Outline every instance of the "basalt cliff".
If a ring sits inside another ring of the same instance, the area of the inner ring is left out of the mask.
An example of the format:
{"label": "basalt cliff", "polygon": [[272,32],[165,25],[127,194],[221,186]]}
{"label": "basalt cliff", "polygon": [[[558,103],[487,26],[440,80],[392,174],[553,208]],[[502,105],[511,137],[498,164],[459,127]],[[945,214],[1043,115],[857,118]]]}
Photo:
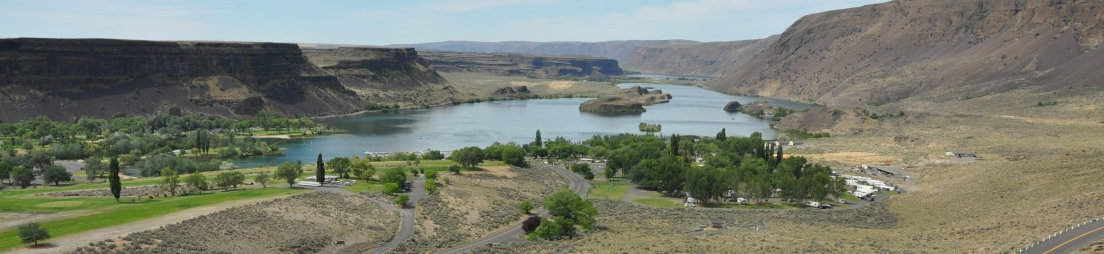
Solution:
{"label": "basalt cliff", "polygon": [[610,59],[581,56],[534,55],[526,54],[504,53],[479,53],[435,51],[423,51],[422,54],[431,64],[436,69],[443,72],[471,72],[490,73],[500,75],[524,75],[544,78],[551,77],[598,77],[624,75],[616,60]]}
{"label": "basalt cliff", "polygon": [[[316,66],[310,62],[297,45],[276,43],[186,42],[97,39],[62,39],[17,38],[0,40],[0,121],[9,122],[45,115],[56,120],[71,120],[81,116],[108,118],[125,115],[150,115],[169,112],[183,112],[234,117],[243,117],[265,110],[271,110],[290,116],[312,116],[344,113],[356,111],[375,98],[345,75],[336,75],[346,70],[380,69],[416,61],[409,58],[396,58],[390,64],[360,65],[356,61],[344,62],[345,70]],[[419,76],[401,70],[390,74],[439,85],[446,82],[437,75]],[[406,87],[414,84],[400,83],[394,86]]]}

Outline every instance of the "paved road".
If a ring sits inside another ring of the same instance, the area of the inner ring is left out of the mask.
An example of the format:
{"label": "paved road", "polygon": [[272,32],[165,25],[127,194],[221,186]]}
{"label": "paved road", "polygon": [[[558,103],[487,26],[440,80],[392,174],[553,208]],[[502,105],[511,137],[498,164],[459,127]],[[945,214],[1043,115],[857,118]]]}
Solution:
{"label": "paved road", "polygon": [[1082,247],[1097,241],[1104,239],[1104,220],[1099,220],[1068,230],[1027,249],[1021,253],[1039,253],[1043,254],[1058,253],[1071,253]]}
{"label": "paved road", "polygon": [[427,194],[424,189],[425,183],[424,179],[414,179],[410,197],[409,206],[400,209],[391,204],[384,204],[383,202],[374,200],[373,201],[389,209],[398,211],[402,216],[402,222],[399,231],[391,241],[384,245],[368,252],[372,254],[379,254],[387,252],[398,246],[400,244],[410,239],[412,234],[415,220],[414,211],[417,201],[427,196]]}
{"label": "paved road", "polygon": [[[475,240],[466,244],[443,251],[438,253],[465,253],[483,245],[491,243],[496,243],[518,241],[524,241],[520,236],[524,233],[521,227],[523,219],[498,230],[490,233],[481,238]],[[541,163],[552,169],[557,173],[569,180],[569,188],[585,198],[586,192],[590,190],[590,183],[577,174],[568,171],[562,167]],[[534,213],[540,216],[547,217],[548,213],[543,207]]]}
{"label": "paved road", "polygon": [[[399,208],[393,204],[369,198],[370,201],[374,202],[388,210],[400,213],[402,218],[402,222],[396,235],[392,240],[384,245],[371,250],[367,253],[375,254],[379,254],[387,252],[398,246],[400,244],[410,239],[413,231],[414,223],[414,205],[419,200],[427,196],[424,188],[425,184],[424,179],[414,179],[409,202],[411,205],[403,208]],[[346,193],[357,195],[357,194],[339,187],[316,187],[304,186],[304,187],[321,191],[328,191]],[[339,250],[338,252],[349,252],[347,251]]]}

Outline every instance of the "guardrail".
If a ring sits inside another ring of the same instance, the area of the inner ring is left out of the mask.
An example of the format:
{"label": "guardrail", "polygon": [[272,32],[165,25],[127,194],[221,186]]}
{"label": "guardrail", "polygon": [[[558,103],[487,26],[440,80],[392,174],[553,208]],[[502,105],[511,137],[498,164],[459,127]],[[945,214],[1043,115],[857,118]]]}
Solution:
{"label": "guardrail", "polygon": [[1104,221],[1104,216],[1099,218],[1095,218],[1085,221],[1081,223],[1062,230],[1063,231],[1056,232],[1049,236],[1045,239],[1037,241],[1019,250],[1017,253],[1023,253],[1027,250],[1033,247],[1038,245],[1043,242],[1051,239],[1069,231],[1085,225],[1091,223],[1099,221]]}

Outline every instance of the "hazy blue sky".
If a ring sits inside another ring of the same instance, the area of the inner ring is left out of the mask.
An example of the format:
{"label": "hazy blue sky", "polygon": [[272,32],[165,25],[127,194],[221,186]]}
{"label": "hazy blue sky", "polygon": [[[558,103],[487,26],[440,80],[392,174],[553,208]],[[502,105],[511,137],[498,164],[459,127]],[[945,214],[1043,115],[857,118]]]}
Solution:
{"label": "hazy blue sky", "polygon": [[116,0],[98,1],[0,0],[0,37],[113,38],[159,40],[196,40],[306,42],[378,45],[456,40],[487,41],[595,41],[645,39],[685,39],[703,41],[720,41],[759,38],[782,32],[799,17],[807,14],[882,2],[886,0],[693,0],[671,1],[636,0],[539,0],[517,1],[507,0],[309,1],[257,0],[231,1],[134,1]]}

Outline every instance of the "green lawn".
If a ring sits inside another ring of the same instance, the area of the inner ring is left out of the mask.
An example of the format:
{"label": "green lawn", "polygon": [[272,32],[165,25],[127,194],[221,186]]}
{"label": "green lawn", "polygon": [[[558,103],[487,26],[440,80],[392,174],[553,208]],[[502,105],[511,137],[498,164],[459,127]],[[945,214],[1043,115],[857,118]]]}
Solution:
{"label": "green lawn", "polygon": [[357,180],[357,184],[350,186],[344,187],[344,189],[355,193],[370,192],[382,192],[383,188],[383,184],[382,184],[377,181],[373,181]]}
{"label": "green lawn", "polygon": [[621,200],[627,193],[629,188],[630,188],[634,185],[630,183],[612,182],[599,182],[601,183],[596,183],[594,187],[590,192],[588,198],[602,199]]}
{"label": "green lawn", "polygon": [[[71,234],[112,226],[154,217],[190,208],[236,200],[295,194],[305,190],[299,189],[275,188],[265,188],[263,189],[252,189],[228,192],[216,191],[198,195],[181,196],[170,198],[158,198],[151,200],[145,199],[138,202],[126,202],[109,205],[101,204],[103,199],[114,203],[113,198],[79,198],[74,200],[66,199],[60,201],[92,202],[96,208],[104,212],[90,215],[42,223],[42,227],[48,230],[52,238],[56,238]],[[0,251],[7,251],[22,245],[17,235],[17,228],[6,231],[0,232]],[[9,203],[9,199],[5,199],[5,206]],[[45,242],[50,242],[49,238]]]}

